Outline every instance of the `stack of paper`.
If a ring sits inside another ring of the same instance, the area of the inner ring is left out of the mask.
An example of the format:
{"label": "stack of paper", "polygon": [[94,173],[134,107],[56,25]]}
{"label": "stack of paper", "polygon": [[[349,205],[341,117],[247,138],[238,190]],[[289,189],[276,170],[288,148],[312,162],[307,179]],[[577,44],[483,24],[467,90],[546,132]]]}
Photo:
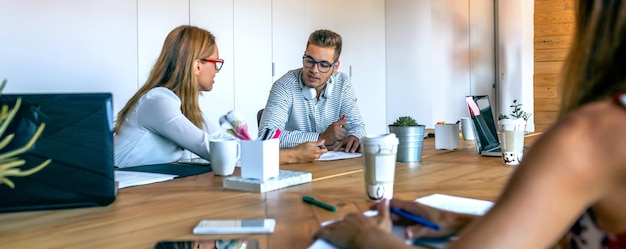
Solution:
{"label": "stack of paper", "polygon": [[125,171],[115,170],[115,181],[118,182],[118,189],[134,186],[142,185],[159,182],[170,180],[174,179],[177,175],[162,174],[131,171]]}

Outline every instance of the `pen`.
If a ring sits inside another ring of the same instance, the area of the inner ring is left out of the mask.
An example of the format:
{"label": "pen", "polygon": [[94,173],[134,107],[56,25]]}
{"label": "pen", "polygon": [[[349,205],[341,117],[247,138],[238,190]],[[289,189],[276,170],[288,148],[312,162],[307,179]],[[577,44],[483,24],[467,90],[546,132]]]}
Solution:
{"label": "pen", "polygon": [[274,137],[273,135],[272,139],[276,139],[279,138],[279,137],[281,133],[281,131],[278,127],[277,130],[275,132]]}
{"label": "pen", "polygon": [[342,115],[340,120],[345,120],[345,114]]}
{"label": "pen", "polygon": [[336,211],[336,207],[331,205],[314,199],[313,197],[309,196],[303,196],[302,200],[307,203],[313,204],[314,205],[325,209],[330,211],[334,212]]}
{"label": "pen", "polygon": [[390,207],[390,211],[395,214],[415,222],[423,226],[430,228],[434,230],[440,230],[440,227],[436,224],[428,220],[413,214],[401,209],[393,207]]}

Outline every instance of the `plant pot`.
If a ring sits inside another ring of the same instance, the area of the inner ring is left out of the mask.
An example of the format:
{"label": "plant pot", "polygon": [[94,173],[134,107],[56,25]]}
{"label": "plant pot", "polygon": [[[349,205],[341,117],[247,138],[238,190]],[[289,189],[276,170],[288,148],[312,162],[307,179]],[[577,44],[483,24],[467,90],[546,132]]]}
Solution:
{"label": "plant pot", "polygon": [[390,133],[394,133],[399,141],[396,158],[396,162],[421,162],[422,158],[422,150],[424,138],[425,125],[411,126],[402,126],[388,125]]}

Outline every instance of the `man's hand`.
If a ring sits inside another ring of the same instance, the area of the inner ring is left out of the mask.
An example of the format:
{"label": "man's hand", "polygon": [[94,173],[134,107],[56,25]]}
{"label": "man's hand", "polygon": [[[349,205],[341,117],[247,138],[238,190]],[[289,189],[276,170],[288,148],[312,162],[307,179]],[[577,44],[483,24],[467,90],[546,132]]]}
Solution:
{"label": "man's hand", "polygon": [[348,137],[342,140],[341,140],[340,144],[333,149],[334,151],[338,151],[339,149],[344,148],[345,150],[343,151],[352,153],[357,152],[361,152],[361,150],[362,146],[361,146],[359,138],[358,137],[352,135]]}
{"label": "man's hand", "polygon": [[340,120],[335,122],[331,123],[325,131],[319,135],[318,142],[324,140],[326,141],[325,145],[329,146],[334,144],[338,141],[344,139],[346,132],[346,121],[344,120]]}

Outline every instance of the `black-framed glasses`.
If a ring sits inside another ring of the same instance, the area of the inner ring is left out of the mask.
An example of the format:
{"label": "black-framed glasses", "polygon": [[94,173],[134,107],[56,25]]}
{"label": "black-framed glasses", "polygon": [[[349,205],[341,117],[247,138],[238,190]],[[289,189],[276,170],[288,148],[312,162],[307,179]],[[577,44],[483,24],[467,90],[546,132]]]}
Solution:
{"label": "black-framed glasses", "polygon": [[224,59],[205,58],[204,58],[203,59],[199,59],[205,62],[210,62],[215,64],[215,67],[217,71],[221,70],[222,67],[224,62]]}
{"label": "black-framed glasses", "polygon": [[336,65],[337,61],[331,63],[327,61],[317,61],[310,56],[304,54],[302,58],[303,58],[303,66],[306,68],[311,68],[317,64],[318,65],[318,69],[321,73],[325,73],[329,72],[332,67]]}

